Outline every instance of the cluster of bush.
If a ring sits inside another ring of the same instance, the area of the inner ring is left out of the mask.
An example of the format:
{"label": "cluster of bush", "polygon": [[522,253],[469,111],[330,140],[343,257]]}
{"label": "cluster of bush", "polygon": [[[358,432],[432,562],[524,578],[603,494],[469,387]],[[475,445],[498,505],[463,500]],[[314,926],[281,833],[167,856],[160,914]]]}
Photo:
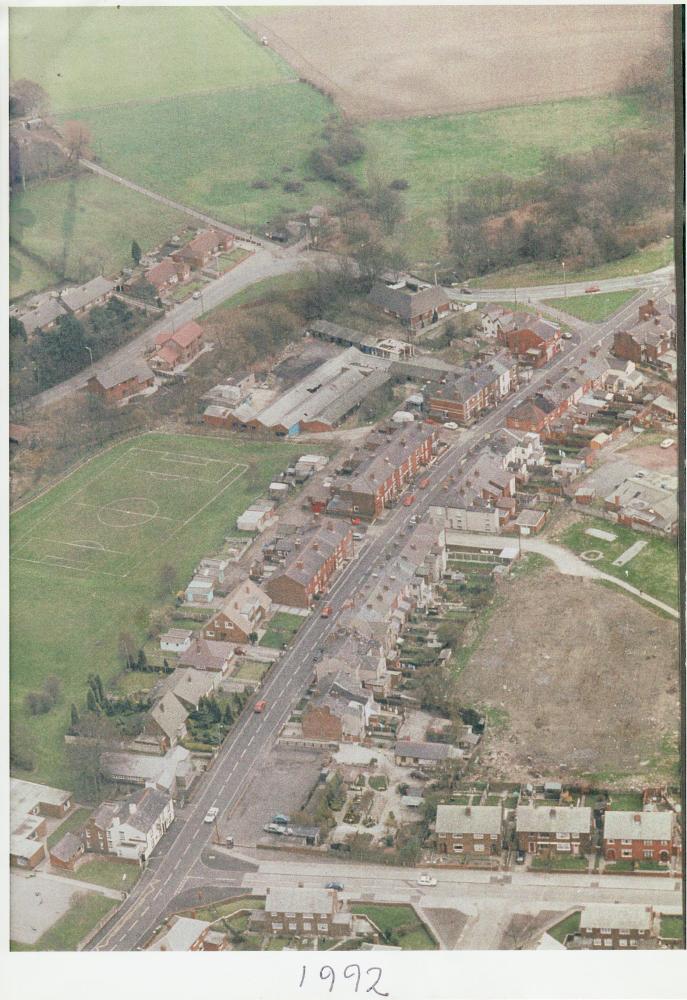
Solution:
{"label": "cluster of bush", "polygon": [[56,705],[59,699],[61,691],[61,683],[60,678],[55,675],[51,675],[46,678],[41,690],[28,692],[24,701],[25,707],[28,714],[34,716],[46,714]]}

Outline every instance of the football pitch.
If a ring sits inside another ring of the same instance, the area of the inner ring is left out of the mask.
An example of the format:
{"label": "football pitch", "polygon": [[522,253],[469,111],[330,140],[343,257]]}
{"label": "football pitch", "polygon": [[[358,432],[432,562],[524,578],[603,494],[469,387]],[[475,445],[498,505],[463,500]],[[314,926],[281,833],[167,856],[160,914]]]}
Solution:
{"label": "football pitch", "polygon": [[181,531],[211,503],[237,483],[248,470],[247,464],[195,454],[136,445],[126,451],[46,514],[13,544],[10,551],[13,559],[60,567],[68,571],[85,572],[123,578],[147,560],[168,539]]}

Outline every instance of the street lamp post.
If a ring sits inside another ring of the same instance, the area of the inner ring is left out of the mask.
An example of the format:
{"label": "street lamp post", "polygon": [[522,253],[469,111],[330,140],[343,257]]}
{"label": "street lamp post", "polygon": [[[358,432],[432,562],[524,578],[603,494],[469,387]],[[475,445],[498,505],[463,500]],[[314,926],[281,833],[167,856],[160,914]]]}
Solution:
{"label": "street lamp post", "polygon": [[566,265],[563,259],[561,262],[563,274],[563,279],[564,295],[567,299],[567,295],[566,274],[565,269]]}
{"label": "street lamp post", "polygon": [[90,363],[92,367],[93,365],[93,359],[92,350],[88,345],[84,345],[86,351],[87,350],[88,351],[90,358]]}

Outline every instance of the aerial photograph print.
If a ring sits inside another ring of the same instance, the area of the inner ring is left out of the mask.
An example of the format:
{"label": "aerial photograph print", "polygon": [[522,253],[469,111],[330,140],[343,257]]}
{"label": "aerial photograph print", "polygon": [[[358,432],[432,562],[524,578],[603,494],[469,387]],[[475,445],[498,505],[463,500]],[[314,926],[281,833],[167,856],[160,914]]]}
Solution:
{"label": "aerial photograph print", "polygon": [[541,952],[548,968],[568,968],[564,952],[656,952],[645,961],[672,963],[685,956],[682,584],[684,311],[681,149],[684,7],[663,5],[17,6],[8,8],[9,530],[9,932],[9,952],[221,952],[226,973],[256,952],[291,952],[301,996],[397,996],[380,970],[409,952]]}

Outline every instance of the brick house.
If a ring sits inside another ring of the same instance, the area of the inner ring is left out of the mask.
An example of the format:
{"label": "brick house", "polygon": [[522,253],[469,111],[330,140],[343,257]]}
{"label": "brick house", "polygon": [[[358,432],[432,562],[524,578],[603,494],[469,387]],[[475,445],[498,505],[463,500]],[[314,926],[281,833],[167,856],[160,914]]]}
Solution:
{"label": "brick house", "polygon": [[590,807],[541,807],[520,805],[516,810],[516,835],[519,849],[531,854],[553,858],[558,854],[586,855],[591,847],[592,825],[592,815]]}
{"label": "brick house", "polygon": [[45,856],[44,839],[48,833],[46,817],[65,817],[72,808],[72,792],[10,777],[10,864],[17,867],[33,869]]}
{"label": "brick house", "polygon": [[343,466],[344,474],[337,478],[333,488],[334,495],[327,507],[328,512],[359,516],[371,521],[382,513],[384,508],[390,506],[405,487],[421,469],[431,463],[434,453],[435,430],[418,423],[410,427],[383,429],[371,433],[365,441],[362,447],[357,449]]}
{"label": "brick house", "polygon": [[489,856],[497,856],[501,854],[503,834],[503,810],[501,806],[481,806],[439,805],[437,809],[436,824],[436,839],[438,850],[444,854],[478,858]]}
{"label": "brick house", "polygon": [[220,641],[247,643],[251,634],[257,631],[272,608],[272,599],[251,580],[247,579],[236,586],[227,597],[220,610],[204,627],[203,634],[205,638]]}
{"label": "brick house", "polygon": [[101,276],[99,276],[81,286],[64,290],[60,294],[60,300],[69,312],[78,317],[84,316],[92,307],[106,304],[112,296],[115,290],[115,283]]}
{"label": "brick house", "polygon": [[276,887],[267,889],[264,911],[256,911],[252,914],[251,925],[257,926],[265,932],[280,936],[343,938],[351,935],[353,922],[351,914],[344,912],[336,891],[312,888]]}
{"label": "brick house", "polygon": [[668,865],[672,856],[680,854],[680,841],[677,834],[675,815],[672,811],[659,811],[647,810],[640,812],[632,812],[608,810],[604,814],[603,848],[604,858],[609,861],[622,860],[644,861],[649,860]]}
{"label": "brick house", "polygon": [[655,364],[662,355],[671,349],[671,333],[674,328],[674,323],[667,317],[654,317],[639,324],[628,331],[624,330],[615,331],[613,343],[613,353],[622,359],[632,361],[636,364],[644,363]]}
{"label": "brick house", "polygon": [[390,285],[380,280],[374,285],[368,296],[368,301],[399,320],[402,324],[414,332],[436,322],[450,312],[450,300],[444,289],[439,286],[422,286],[419,282],[409,279]]}
{"label": "brick house", "polygon": [[427,405],[430,413],[448,421],[469,424],[487,409],[498,404],[510,390],[512,383],[516,380],[517,364],[511,356],[504,351],[501,355],[459,376],[452,381],[435,389],[429,397]]}
{"label": "brick house", "polygon": [[307,739],[342,742],[361,742],[365,738],[370,720],[373,713],[374,701],[372,691],[363,689],[351,669],[345,669],[333,675],[327,673],[318,680],[317,692],[312,702],[306,709],[302,718],[302,736]]}
{"label": "brick house", "polygon": [[304,739],[328,742],[340,742],[342,738],[342,724],[341,720],[328,705],[315,706],[311,705],[305,711],[302,718],[302,732]]}
{"label": "brick house", "polygon": [[506,346],[522,362],[537,368],[551,361],[561,348],[561,329],[557,324],[541,318],[528,316],[515,329],[501,328],[497,336],[498,341]]}
{"label": "brick house", "polygon": [[506,423],[507,428],[540,434],[549,428],[556,416],[556,408],[554,404],[538,394],[534,398],[525,400],[514,408],[507,416]]}
{"label": "brick house", "polygon": [[190,277],[191,269],[187,261],[183,260],[177,261],[171,257],[167,257],[144,272],[145,280],[156,288],[158,294],[163,294],[171,290],[179,284],[186,282]]}
{"label": "brick house", "polygon": [[146,363],[142,362],[126,362],[89,378],[86,384],[87,391],[93,395],[97,395],[109,403],[115,403],[151,387],[154,382],[154,375]]}
{"label": "brick house", "polygon": [[136,739],[142,742],[153,742],[157,744],[157,752],[163,753],[172,748],[187,734],[186,719],[189,713],[174,695],[169,690],[159,699],[150,712],[144,724],[142,732]]}
{"label": "brick house", "polygon": [[179,365],[189,363],[201,351],[204,341],[204,330],[194,321],[190,321],[175,332],[164,331],[158,334],[155,339],[156,352],[151,361],[151,366],[164,371],[172,371]]}
{"label": "brick house", "polygon": [[654,911],[650,906],[631,904],[593,904],[585,907],[581,914],[579,932],[579,942],[582,947],[596,949],[613,949],[645,947],[653,942],[656,936]]}
{"label": "brick house", "polygon": [[234,236],[227,232],[211,229],[200,233],[180,250],[174,252],[172,256],[175,262],[188,264],[192,269],[199,270],[206,266],[214,254],[231,250],[234,244]]}
{"label": "brick house", "polygon": [[275,571],[264,587],[266,593],[275,603],[296,607],[310,608],[315,594],[325,592],[330,580],[346,559],[352,557],[353,551],[352,529],[349,524],[327,519],[312,535],[293,551],[282,569]]}
{"label": "brick house", "polygon": [[64,870],[74,871],[75,869],[77,860],[82,856],[85,850],[85,846],[81,838],[76,834],[72,832],[68,832],[55,844],[48,850],[50,862],[53,867]]}
{"label": "brick house", "polygon": [[91,816],[84,827],[84,841],[87,851],[110,855],[126,860],[138,861],[148,858],[174,819],[173,799],[167,794],[150,787],[146,787],[121,800],[114,802],[104,802]]}

